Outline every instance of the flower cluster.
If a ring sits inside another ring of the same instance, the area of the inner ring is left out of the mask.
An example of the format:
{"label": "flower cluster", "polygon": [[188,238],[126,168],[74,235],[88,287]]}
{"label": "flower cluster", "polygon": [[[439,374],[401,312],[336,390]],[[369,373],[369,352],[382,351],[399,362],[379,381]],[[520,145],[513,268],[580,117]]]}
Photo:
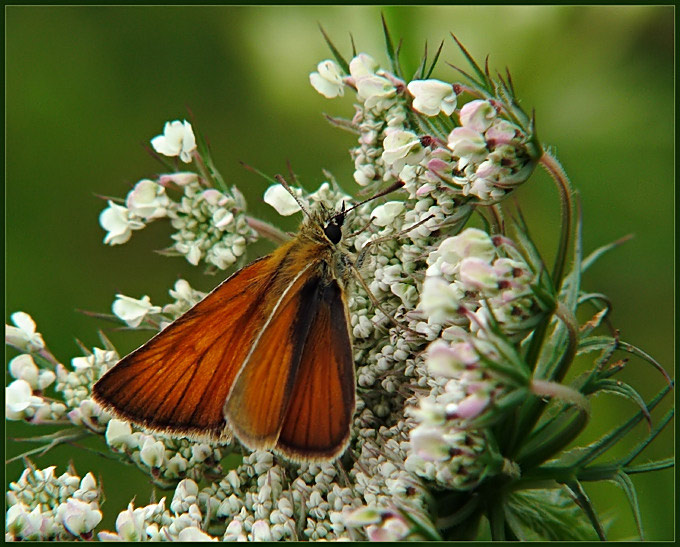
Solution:
{"label": "flower cluster", "polygon": [[[208,173],[202,174],[185,171],[160,176],[157,180],[141,179],[128,194],[123,204],[108,200],[108,207],[101,212],[99,219],[100,225],[108,232],[103,241],[111,245],[122,244],[129,240],[134,230],[142,229],[149,223],[158,219],[168,219],[176,232],[171,236],[175,243],[166,251],[185,257],[194,266],[202,261],[208,265],[224,270],[236,263],[244,254],[246,245],[256,239],[256,233],[249,225],[244,214],[246,204],[243,196],[234,186],[230,189],[224,185],[219,189],[215,188]],[[174,121],[166,123],[164,135],[153,138],[152,145],[158,153],[168,156],[179,156],[186,164],[195,157],[201,168],[209,157],[205,157],[197,151],[196,141],[191,125],[187,122]],[[182,192],[178,198],[172,199],[168,192]]]}
{"label": "flower cluster", "polygon": [[137,430],[133,431],[132,427],[128,422],[113,418],[108,422],[105,434],[106,443],[114,452],[122,454],[141,469],[151,475],[155,483],[164,487],[176,480],[186,477],[198,480],[205,476],[219,476],[222,470],[220,465],[221,455],[220,449],[212,444],[189,440],[185,438],[173,438],[159,433],[149,434]]}
{"label": "flower cluster", "polygon": [[189,479],[185,479],[178,484],[169,511],[165,506],[165,496],[157,503],[152,503],[146,506],[134,508],[134,503],[130,503],[127,509],[119,513],[115,524],[116,532],[102,531],[98,533],[98,538],[103,541],[123,541],[128,542],[151,541],[216,541],[203,531],[203,518],[201,512],[196,503],[196,496],[198,488],[195,482]]}
{"label": "flower cluster", "polygon": [[431,326],[444,329],[443,336],[450,339],[460,335],[461,329],[452,327],[465,327],[467,332],[475,333],[491,322],[497,323],[506,335],[522,338],[544,315],[545,311],[535,297],[531,287],[536,284],[537,272],[533,272],[514,243],[508,238],[501,236],[491,237],[484,231],[474,228],[469,228],[459,234],[442,241],[437,248],[428,255],[426,275],[420,302],[420,307]]}
{"label": "flower cluster", "polygon": [[461,204],[466,202],[486,204],[500,201],[505,195],[528,179],[540,154],[530,127],[522,127],[514,112],[514,106],[493,97],[473,99],[458,109],[458,93],[464,88],[459,84],[453,84],[434,79],[413,79],[408,84],[391,72],[380,68],[373,58],[361,52],[348,63],[349,74],[343,74],[342,68],[332,60],[322,61],[310,76],[310,81],[317,91],[328,98],[343,95],[345,85],[355,89],[357,98],[356,113],[349,125],[359,133],[358,146],[351,151],[355,164],[354,180],[363,186],[379,182],[401,180],[412,195],[425,196],[441,185]]}
{"label": "flower cluster", "polygon": [[72,469],[59,476],[55,476],[55,465],[41,470],[30,467],[25,469],[18,481],[10,483],[7,495],[6,540],[30,540],[34,541],[88,539],[92,537],[92,532],[102,519],[99,503],[101,494],[93,475],[89,472],[81,479]]}
{"label": "flower cluster", "polygon": [[[322,60],[308,80],[326,98],[342,96],[348,88],[357,94],[353,118],[330,121],[358,133],[358,143],[351,151],[355,180],[367,192],[391,188],[347,213],[339,247],[357,274],[346,290],[358,386],[349,444],[344,456],[331,463],[293,463],[268,451],[253,450],[231,469],[223,470],[222,456],[234,447],[146,432],[103,411],[91,398],[92,385],[120,358],[110,341],[63,366],[48,350],[30,315],[15,312],[5,342],[22,352],[9,363],[13,381],[6,389],[7,418],[35,423],[66,423],[87,434],[97,433],[120,460],[136,465],[161,489],[175,488],[168,508],[165,497],[144,507],[131,504],[116,518],[115,531],[98,531],[99,540],[145,541],[404,540],[467,538],[485,516],[498,539],[553,538],[542,523],[570,521],[557,538],[579,538],[584,519],[572,512],[543,520],[541,511],[559,509],[567,497],[556,487],[534,492],[535,483],[568,483],[570,496],[591,515],[595,514],[578,480],[622,480],[632,459],[604,469],[586,466],[601,453],[601,446],[584,447],[578,464],[563,453],[589,420],[588,396],[605,390],[627,397],[641,407],[636,419],[647,418],[656,401],[647,405],[631,386],[610,379],[623,365],[606,366],[619,344],[618,336],[589,336],[609,310],[602,306],[584,326],[577,323],[577,307],[600,296],[580,296],[581,248],[573,243],[573,267],[566,273],[574,219],[566,218],[554,271],[548,274],[522,223],[502,213],[501,202],[541,164],[558,183],[567,217],[572,196],[565,174],[537,143],[532,121],[518,107],[511,84],[493,79],[471,60],[476,78],[462,85],[432,78],[425,58],[413,78],[404,78],[386,30],[391,69],[382,68],[368,53],[358,53],[347,63],[332,45],[336,60]],[[237,187],[228,188],[188,122],[172,121],[150,142],[156,152],[197,168],[139,181],[122,201],[111,200],[99,217],[109,245],[121,244],[152,221],[166,218],[175,231],[166,254],[183,255],[192,264],[224,269],[243,263],[247,245],[261,235],[280,242],[287,237],[274,227],[246,214],[246,202]],[[39,472],[30,467],[8,492],[7,539],[89,539],[100,520],[98,489],[91,474],[81,479],[70,472],[55,479],[53,467]],[[206,296],[179,279],[164,306],[118,293],[109,317],[132,329],[163,329]],[[272,183],[263,199],[282,216],[321,209],[344,211],[353,199],[329,174],[316,192]],[[570,385],[561,383],[576,353],[603,352],[593,368]],[[486,229],[465,227],[473,212],[478,212]],[[52,445],[72,439],[72,432],[53,436]],[[43,391],[51,385],[62,401],[48,399]],[[497,485],[509,493],[499,497]]]}

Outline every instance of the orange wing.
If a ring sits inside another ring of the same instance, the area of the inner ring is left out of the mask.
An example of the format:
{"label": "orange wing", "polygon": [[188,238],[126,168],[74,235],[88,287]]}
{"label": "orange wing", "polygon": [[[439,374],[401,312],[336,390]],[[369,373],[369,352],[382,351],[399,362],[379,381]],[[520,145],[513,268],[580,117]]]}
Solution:
{"label": "orange wing", "polygon": [[305,344],[295,380],[291,388],[291,396],[277,441],[275,449],[290,459],[298,461],[326,461],[341,455],[349,441],[351,421],[355,410],[355,373],[345,300],[338,283],[334,280],[328,285],[321,287],[315,316]]}
{"label": "orange wing", "polygon": [[268,256],[258,260],[235,273],[186,313],[138,349],[128,355],[104,375],[93,387],[93,398],[102,406],[116,415],[154,430],[166,431],[201,438],[220,439],[226,436],[223,407],[233,383],[256,337],[270,314],[265,296],[270,291],[276,292],[290,283],[281,276],[281,263],[285,261],[293,241]]}
{"label": "orange wing", "polygon": [[290,298],[283,298],[279,307],[262,331],[235,382],[225,406],[225,415],[235,434],[243,444],[252,449],[274,449],[294,460],[328,460],[342,452],[348,441],[355,396],[354,368],[344,300],[337,281],[323,278],[321,274],[310,269],[310,275],[302,275],[290,286]]}
{"label": "orange wing", "polygon": [[321,278],[317,268],[310,268],[303,271],[291,284],[283,295],[253,345],[227,399],[224,409],[225,416],[233,431],[242,443],[251,449],[265,449],[274,447],[291,393],[291,386],[296,376],[302,352],[316,309]]}

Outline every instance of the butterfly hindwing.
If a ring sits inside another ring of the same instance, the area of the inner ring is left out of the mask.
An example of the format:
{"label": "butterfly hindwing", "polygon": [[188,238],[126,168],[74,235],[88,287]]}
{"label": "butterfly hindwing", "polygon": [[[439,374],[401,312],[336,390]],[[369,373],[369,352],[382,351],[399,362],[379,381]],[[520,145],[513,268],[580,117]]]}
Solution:
{"label": "butterfly hindwing", "polygon": [[328,460],[341,454],[349,441],[350,426],[355,407],[355,373],[345,300],[342,290],[335,279],[320,287],[313,324],[306,339],[295,378],[290,390],[291,395],[278,437],[275,449],[291,459],[303,461]]}
{"label": "butterfly hindwing", "polygon": [[272,448],[276,441],[290,398],[307,336],[318,309],[319,292],[322,280],[317,269],[310,267],[293,281],[264,326],[242,368],[226,401],[225,415],[241,442],[252,449]]}

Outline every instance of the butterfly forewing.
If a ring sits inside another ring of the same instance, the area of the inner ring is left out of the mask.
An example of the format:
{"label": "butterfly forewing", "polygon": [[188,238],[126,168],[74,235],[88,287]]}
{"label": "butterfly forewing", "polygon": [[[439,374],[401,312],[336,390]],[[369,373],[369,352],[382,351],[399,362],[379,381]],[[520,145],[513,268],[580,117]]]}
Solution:
{"label": "butterfly forewing", "polygon": [[123,359],[96,383],[93,390],[95,400],[115,414],[152,429],[216,439],[225,436],[224,404],[236,376],[251,348],[253,341],[270,315],[262,303],[266,292],[281,284],[276,278],[281,262],[286,259],[288,246],[284,246],[272,254],[253,263],[234,274],[190,310],[144,345]]}
{"label": "butterfly forewing", "polygon": [[290,390],[291,396],[276,446],[277,450],[293,460],[327,460],[339,455],[345,448],[349,440],[350,425],[355,406],[355,390],[354,367],[346,308],[342,290],[335,279],[320,287],[313,320],[314,327],[309,330],[295,378]]}

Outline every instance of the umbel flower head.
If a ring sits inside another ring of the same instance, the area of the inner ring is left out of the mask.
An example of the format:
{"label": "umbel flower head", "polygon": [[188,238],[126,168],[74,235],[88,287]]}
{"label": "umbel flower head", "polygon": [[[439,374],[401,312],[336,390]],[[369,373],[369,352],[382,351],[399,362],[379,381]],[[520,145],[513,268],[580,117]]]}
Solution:
{"label": "umbel flower head", "polygon": [[[603,539],[606,535],[583,485],[593,479],[623,484],[638,515],[630,474],[669,467],[668,460],[635,466],[635,459],[671,419],[667,413],[628,454],[602,466],[593,460],[621,442],[637,422],[648,419],[670,388],[646,402],[632,386],[614,377],[624,366],[612,356],[621,351],[640,356],[662,371],[656,362],[611,332],[601,333],[609,309],[605,299],[581,291],[581,275],[603,249],[584,259],[580,243],[580,226],[569,181],[560,165],[538,143],[534,122],[518,106],[510,76],[494,78],[461,47],[472,74],[464,83],[433,76],[436,62],[425,57],[414,74],[406,78],[385,25],[389,67],[381,67],[371,54],[360,52],[347,61],[329,41],[334,59],[323,59],[309,76],[310,85],[327,99],[353,93],[356,105],[348,120],[330,119],[358,135],[351,152],[355,180],[366,194],[392,185],[399,190],[352,209],[345,220],[343,242],[360,277],[349,281],[347,297],[357,383],[349,445],[344,455],[333,462],[294,462],[266,450],[244,451],[236,441],[210,442],[144,430],[103,410],[92,398],[92,386],[121,356],[102,333],[102,345],[63,363],[49,352],[30,315],[18,311],[6,329],[6,342],[21,353],[10,361],[11,382],[6,389],[7,419],[68,427],[34,440],[50,447],[96,434],[108,456],[141,469],[164,495],[148,504],[132,499],[107,530],[96,529],[101,519],[100,490],[92,474],[80,478],[71,470],[55,480],[52,466],[39,472],[30,464],[8,493],[7,539],[98,539],[115,541],[430,540],[475,539],[484,520],[493,539]],[[226,270],[244,264],[249,244],[263,236],[280,243],[288,237],[272,225],[250,215],[241,191],[224,181],[203,142],[187,121],[175,120],[150,142],[156,152],[184,169],[140,180],[122,200],[111,199],[99,217],[107,245],[123,244],[152,221],[166,222],[173,232],[165,254],[183,257],[191,264]],[[563,199],[562,224],[554,268],[547,268],[519,214],[505,199],[540,166],[553,176]],[[98,314],[126,329],[163,330],[206,295],[178,279],[165,302],[138,295],[115,294],[110,314]],[[300,214],[300,208],[342,211],[355,199],[327,172],[324,181],[313,193],[294,185],[290,192],[271,177],[262,198],[282,216]],[[581,447],[579,435],[591,417],[590,397],[611,392],[634,403],[637,412],[596,442]],[[576,380],[567,375],[575,356],[599,355]]]}

